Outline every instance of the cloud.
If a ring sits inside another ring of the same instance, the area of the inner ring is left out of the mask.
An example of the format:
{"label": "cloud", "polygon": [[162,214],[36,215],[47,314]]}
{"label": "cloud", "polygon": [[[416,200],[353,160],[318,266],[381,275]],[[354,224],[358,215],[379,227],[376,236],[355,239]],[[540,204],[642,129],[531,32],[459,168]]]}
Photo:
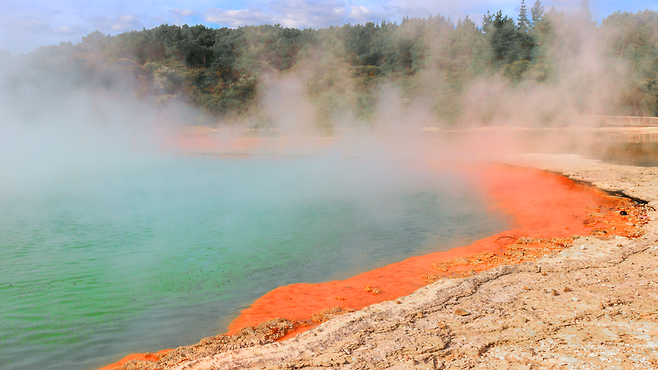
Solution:
{"label": "cloud", "polygon": [[370,20],[374,14],[371,10],[366,7],[362,5],[354,6],[356,5],[350,5],[350,12],[348,18],[350,20],[359,23]]}
{"label": "cloud", "polygon": [[257,9],[225,10],[217,8],[212,8],[205,13],[203,17],[206,22],[235,27],[245,25],[253,25],[269,23],[277,23],[272,21],[274,17],[264,13]]}
{"label": "cloud", "polygon": [[[494,2],[481,0],[462,0],[458,2],[426,0],[245,0],[230,3],[235,8],[215,7],[204,12],[191,9],[202,10],[202,4],[229,4],[225,2],[211,2],[207,0],[188,3],[177,0],[162,1],[149,0],[145,1],[113,0],[84,1],[76,0],[55,2],[48,0],[36,0],[22,3],[15,0],[0,0],[0,48],[7,49],[14,53],[26,52],[40,46],[67,41],[77,42],[81,34],[97,29],[112,35],[145,27],[150,28],[166,23],[173,24],[202,24],[235,27],[246,25],[271,24],[278,23],[286,27],[307,28],[321,28],[351,23],[378,22],[382,20],[399,21],[405,16],[420,17],[440,14],[455,20],[468,17],[479,25],[487,10],[494,12],[500,10],[505,14],[517,17],[520,0],[499,0]],[[655,0],[624,1],[620,0],[604,0],[595,2],[591,1],[592,12],[598,20],[619,9],[623,11],[635,11],[655,8]],[[579,8],[580,0],[553,0],[543,2],[547,12],[554,5],[557,11],[576,12]],[[529,9],[535,0],[526,0]]]}
{"label": "cloud", "polygon": [[280,24],[286,27],[307,28],[311,27],[316,28],[342,24],[346,21],[347,12],[345,3],[333,0],[316,1],[298,0],[287,1],[283,0],[275,0],[260,7],[235,10],[226,10],[215,8],[208,10],[203,17],[206,22],[234,27],[243,25],[272,24]]}
{"label": "cloud", "polygon": [[[386,4],[370,3],[355,3],[338,0],[273,0],[256,6],[234,10],[211,8],[202,15],[205,22],[226,26],[234,27],[246,25],[271,24],[280,24],[286,27],[305,28],[318,28],[341,25],[348,22],[353,23],[379,22],[383,20],[400,21],[404,16],[419,17],[427,17],[431,14],[455,13],[452,9],[459,7],[447,5],[440,9],[434,4],[428,7],[423,4],[412,4],[404,0],[398,0]],[[461,12],[455,19],[466,17]],[[445,14],[453,16],[455,14]]]}
{"label": "cloud", "polygon": [[179,17],[186,17],[193,16],[197,14],[195,11],[188,9],[172,9],[174,10],[169,10],[169,12]]}
{"label": "cloud", "polygon": [[291,1],[279,0],[275,0],[267,6],[271,11],[277,15],[278,22],[287,27],[305,28],[338,25],[345,21],[346,13],[346,7],[344,3],[335,0],[321,1],[293,0]]}
{"label": "cloud", "polygon": [[10,19],[5,25],[5,27],[13,32],[17,32],[21,34],[42,34],[47,33],[51,35],[80,35],[86,32],[85,28],[77,25],[55,27],[51,24],[37,18],[31,17],[24,17],[22,18],[18,18]]}
{"label": "cloud", "polygon": [[16,55],[29,52],[39,47],[49,45],[56,45],[63,41],[74,41],[83,34],[84,29],[76,25],[72,26],[63,26],[59,27],[35,17],[16,17],[12,18],[0,19],[0,49],[5,49]]}
{"label": "cloud", "polygon": [[61,35],[80,35],[86,33],[87,31],[85,28],[75,25],[71,26],[67,26],[57,27],[52,30],[53,33]]}
{"label": "cloud", "polygon": [[143,23],[137,16],[133,15],[122,15],[115,18],[111,18],[106,16],[100,16],[94,17],[90,20],[95,28],[102,31],[117,32],[123,32],[133,30],[140,29],[144,27]]}
{"label": "cloud", "polygon": [[42,33],[50,31],[52,27],[51,25],[39,19],[32,17],[23,17],[21,18],[17,18],[11,19],[7,22],[8,28],[19,32],[34,33]]}

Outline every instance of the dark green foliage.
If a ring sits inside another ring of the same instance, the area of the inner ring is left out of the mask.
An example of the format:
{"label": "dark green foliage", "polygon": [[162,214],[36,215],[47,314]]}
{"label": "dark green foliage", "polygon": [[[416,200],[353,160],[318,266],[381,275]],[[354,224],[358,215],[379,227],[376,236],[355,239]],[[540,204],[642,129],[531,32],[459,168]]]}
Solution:
{"label": "dark green foliage", "polygon": [[654,116],[658,116],[658,78],[652,77],[647,79],[646,84],[642,86],[645,93],[644,100],[645,109],[649,115]]}
{"label": "dark green foliage", "polygon": [[364,25],[356,25],[352,26],[348,24],[345,27],[347,35],[345,39],[345,48],[348,56],[353,64],[366,66],[367,65],[378,65],[383,57],[381,50],[376,40],[379,29],[373,22],[369,22]]}
{"label": "dark green foliage", "polygon": [[519,16],[518,21],[518,27],[519,31],[524,32],[529,32],[531,25],[530,21],[527,16],[527,9],[525,4],[525,0],[522,0],[520,8]]}
{"label": "dark green foliage", "polygon": [[[491,57],[491,65],[495,70],[504,69],[507,75],[513,80],[518,80],[520,76],[527,68],[528,62],[532,60],[536,44],[535,37],[531,34],[526,26],[526,21],[519,21],[519,26],[517,26],[512,18],[505,16],[500,11],[493,15],[488,14],[484,17],[483,24],[483,30],[490,43],[492,52]],[[514,71],[511,75],[508,71]]]}
{"label": "dark green foliage", "polygon": [[[374,117],[382,87],[391,86],[399,89],[403,105],[418,101],[432,107],[437,116],[446,122],[457,122],[462,114],[463,93],[472,83],[498,75],[513,85],[529,81],[546,84],[557,82],[557,59],[577,55],[582,41],[564,30],[570,27],[582,27],[583,16],[588,29],[601,37],[605,57],[612,61],[622,59],[628,64],[630,79],[621,94],[619,114],[658,115],[658,12],[612,13],[598,28],[591,20],[588,0],[582,1],[580,13],[567,15],[552,10],[545,14],[541,0],[534,1],[529,20],[526,2],[522,0],[517,21],[500,12],[485,15],[481,28],[467,18],[454,22],[444,17],[414,18],[405,17],[401,23],[387,22],[303,30],[272,25],[212,29],[204,26],[168,25],[110,36],[96,31],[83,38],[79,45],[65,44],[37,50],[33,54],[40,57],[46,65],[67,57],[75,60],[75,72],[84,70],[85,76],[98,74],[99,66],[92,61],[102,60],[123,70],[135,78],[140,97],[151,97],[157,102],[174,97],[204,110],[209,117],[232,116],[257,111],[260,93],[281,75],[300,73],[304,78],[304,92],[316,108],[317,125],[329,128],[333,119],[346,112],[365,120]],[[105,74],[102,83],[111,83],[111,74]]]}
{"label": "dark green foliage", "polygon": [[635,14],[626,12],[622,13],[616,12],[603,20],[600,28],[609,41],[608,58],[623,58],[631,67],[631,78],[626,96],[625,94],[627,110],[619,113],[625,114],[646,115],[658,116],[658,12],[646,10]]}
{"label": "dark green foliage", "polygon": [[541,0],[536,0],[531,10],[532,18],[533,25],[542,20],[544,15],[544,8],[541,2]]}
{"label": "dark green foliage", "polygon": [[502,15],[502,11],[495,14],[492,20],[493,31],[491,41],[494,53],[493,57],[496,64],[508,64],[513,63],[519,59],[519,46],[517,43],[517,38],[516,27],[512,18]]}
{"label": "dark green foliage", "polygon": [[[227,28],[223,28],[216,31],[215,38],[215,42],[212,48],[212,55],[211,70],[217,73],[223,74],[225,76],[233,75],[237,54],[235,50],[240,43],[243,34],[242,30],[233,31]],[[237,77],[237,75],[232,77]]]}

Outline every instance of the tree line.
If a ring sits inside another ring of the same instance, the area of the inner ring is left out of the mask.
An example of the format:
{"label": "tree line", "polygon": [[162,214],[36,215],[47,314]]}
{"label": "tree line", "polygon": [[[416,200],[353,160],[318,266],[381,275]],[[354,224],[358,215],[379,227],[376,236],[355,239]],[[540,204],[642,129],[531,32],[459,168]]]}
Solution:
{"label": "tree line", "polygon": [[[32,54],[45,63],[55,57],[76,59],[95,73],[102,65],[134,74],[138,94],[159,101],[175,98],[201,109],[207,122],[216,122],[217,118],[259,114],[261,94],[273,81],[285,75],[298,73],[304,76],[304,90],[316,109],[317,125],[329,126],[337,116],[347,111],[363,121],[373,117],[381,90],[385,85],[398,88],[403,102],[423,101],[438,118],[448,123],[458,122],[465,112],[462,103],[464,91],[476,81],[499,77],[509,84],[550,84],[566,77],[561,75],[561,61],[579,54],[586,42],[596,42],[599,48],[597,56],[606,62],[623,61],[629,70],[620,88],[620,99],[609,111],[596,113],[631,115],[658,115],[658,12],[648,10],[635,13],[615,12],[598,24],[592,20],[588,0],[583,1],[579,12],[570,15],[552,9],[546,12],[540,0],[536,0],[530,9],[522,0],[519,13],[515,18],[499,12],[485,14],[480,27],[467,17],[457,21],[438,15],[421,18],[404,17],[400,23],[387,21],[314,29],[285,28],[278,24],[214,29],[202,25],[190,26],[166,25],[112,36],[96,31],[84,37],[79,44],[66,43],[36,50]],[[593,35],[595,41],[583,40],[583,35]]]}

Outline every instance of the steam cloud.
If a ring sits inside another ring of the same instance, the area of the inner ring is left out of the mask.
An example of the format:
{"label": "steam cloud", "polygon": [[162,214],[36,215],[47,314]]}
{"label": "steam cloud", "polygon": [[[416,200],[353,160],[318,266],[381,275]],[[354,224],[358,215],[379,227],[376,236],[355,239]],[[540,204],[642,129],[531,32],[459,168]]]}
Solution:
{"label": "steam cloud", "polygon": [[[589,22],[578,21],[578,16],[553,16],[551,34],[543,50],[552,55],[537,57],[554,61],[551,67],[541,63],[520,66],[525,71],[510,79],[508,68],[470,75],[456,96],[437,100],[434,95],[451,91],[452,81],[429,62],[410,82],[415,87],[404,89],[397,80],[375,88],[368,112],[354,110],[359,101],[358,85],[363,83],[344,62],[348,57],[343,45],[324,43],[316,49],[303,51],[299,63],[284,71],[261,70],[258,80],[257,102],[248,113],[209,122],[213,130],[200,135],[189,130],[180,133],[181,128],[192,126],[207,113],[187,105],[183,97],[166,93],[166,86],[179,72],[163,66],[153,72],[153,79],[144,94],[145,80],[135,70],[133,62],[108,63],[93,53],[78,59],[58,54],[58,48],[38,50],[27,56],[1,58],[0,105],[3,115],[0,125],[0,165],[6,182],[19,177],[37,179],[69,167],[81,168],[111,165],[119,158],[130,158],[136,153],[160,153],[178,146],[177,137],[187,137],[189,146],[177,150],[197,152],[235,152],[281,154],[337,154],[495,160],[516,152],[534,150],[583,152],[590,143],[587,137],[574,140],[555,131],[531,134],[518,128],[547,128],[579,126],[578,115],[623,113],[622,101],[629,88],[629,66],[624,59],[609,55],[610,47],[619,36],[615,29],[598,30]],[[494,52],[489,44],[480,44],[475,51],[481,56],[466,55],[475,49],[456,50],[449,34],[438,32],[425,36],[430,55],[451,55],[452,59],[490,57]],[[196,147],[199,137],[211,138],[211,145]],[[328,93],[311,91],[322,83]],[[414,34],[411,26],[398,32]],[[265,140],[276,136],[284,141]],[[456,114],[440,114],[452,109]],[[343,52],[344,58],[334,58]]]}

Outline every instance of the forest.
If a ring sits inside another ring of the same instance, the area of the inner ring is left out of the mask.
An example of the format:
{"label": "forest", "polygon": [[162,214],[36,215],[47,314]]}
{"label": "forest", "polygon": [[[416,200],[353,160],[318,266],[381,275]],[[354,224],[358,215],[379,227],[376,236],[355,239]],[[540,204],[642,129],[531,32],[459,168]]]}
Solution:
{"label": "forest", "polygon": [[[399,23],[386,21],[316,29],[285,28],[278,24],[215,29],[200,25],[167,25],[109,36],[98,31],[88,34],[77,44],[68,43],[40,48],[29,54],[30,62],[39,68],[68,68],[68,74],[79,82],[106,85],[125,83],[142,99],[152,99],[155,105],[178,101],[198,109],[197,124],[216,125],[252,116],[252,124],[259,127],[269,125],[267,116],[263,114],[262,95],[277,81],[293,75],[301,82],[304,95],[312,105],[315,124],[321,128],[330,128],[336,120],[348,113],[356,120],[364,122],[373,119],[384,89],[395,90],[402,107],[420,102],[439,121],[449,126],[463,120],[466,112],[465,93],[479,82],[497,81],[511,89],[518,87],[563,85],[574,77],[573,93],[585,95],[592,93],[577,84],[587,85],[568,71],[569,62],[586,55],[593,59],[606,76],[624,66],[613,86],[618,90],[611,104],[577,106],[578,114],[658,116],[658,12],[648,10],[635,13],[615,12],[598,23],[592,19],[588,0],[583,1],[579,12],[568,14],[545,9],[540,0],[531,5],[522,0],[519,15],[504,15],[501,11],[486,14],[479,26],[467,17],[456,21],[439,15],[422,18],[405,18]],[[478,119],[485,125],[492,112],[483,112]],[[554,124],[548,118],[544,124]]]}

